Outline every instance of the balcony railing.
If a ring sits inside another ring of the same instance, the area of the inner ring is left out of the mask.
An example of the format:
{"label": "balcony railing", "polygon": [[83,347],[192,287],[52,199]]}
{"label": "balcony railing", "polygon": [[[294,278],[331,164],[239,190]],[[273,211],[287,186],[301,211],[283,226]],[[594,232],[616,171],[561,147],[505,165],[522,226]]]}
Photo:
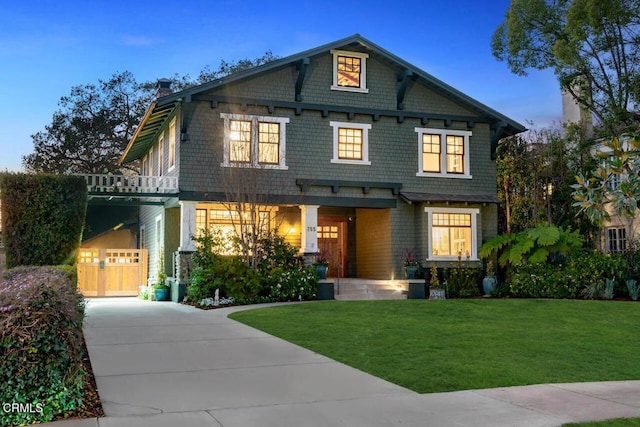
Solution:
{"label": "balcony railing", "polygon": [[164,194],[174,194],[178,193],[178,178],[165,176],[150,176],[132,175],[134,176],[118,175],[84,174],[78,174],[84,177],[87,183],[87,189],[90,194],[101,193],[111,194],[118,193]]}

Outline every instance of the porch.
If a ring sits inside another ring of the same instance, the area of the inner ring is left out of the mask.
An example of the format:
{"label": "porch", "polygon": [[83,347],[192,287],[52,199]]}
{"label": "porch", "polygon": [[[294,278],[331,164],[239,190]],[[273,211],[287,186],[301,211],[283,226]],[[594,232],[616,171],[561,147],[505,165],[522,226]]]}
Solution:
{"label": "porch", "polygon": [[326,282],[334,282],[334,296],[336,300],[380,300],[407,299],[408,285],[408,280],[382,280],[370,279],[348,278],[328,278]]}

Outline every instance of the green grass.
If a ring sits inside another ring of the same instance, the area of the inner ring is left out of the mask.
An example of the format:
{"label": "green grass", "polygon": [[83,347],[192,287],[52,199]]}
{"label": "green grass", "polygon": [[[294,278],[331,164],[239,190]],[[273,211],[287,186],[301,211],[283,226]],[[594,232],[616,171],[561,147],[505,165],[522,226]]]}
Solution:
{"label": "green grass", "polygon": [[399,385],[423,393],[547,383],[623,380],[640,379],[640,341],[637,336],[640,323],[640,307],[639,303],[566,300],[471,299],[459,300],[334,301],[249,310],[232,314],[232,318]]}
{"label": "green grass", "polygon": [[640,427],[640,418],[618,418],[620,419],[615,419],[604,421],[595,422],[577,423],[564,424],[563,427]]}

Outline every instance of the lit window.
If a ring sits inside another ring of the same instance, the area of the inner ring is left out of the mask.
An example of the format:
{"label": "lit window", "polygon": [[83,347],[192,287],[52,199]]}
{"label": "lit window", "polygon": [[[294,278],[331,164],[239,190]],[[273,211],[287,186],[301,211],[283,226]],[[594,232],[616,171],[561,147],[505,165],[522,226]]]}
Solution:
{"label": "lit window", "polygon": [[368,54],[357,52],[332,50],[333,60],[333,83],[331,87],[332,90],[338,90],[367,93],[366,80],[366,62]]}
{"label": "lit window", "polygon": [[440,135],[427,134],[423,134],[422,139],[422,171],[425,172],[440,173],[440,158],[441,149],[440,144]]}
{"label": "lit window", "polygon": [[249,121],[231,120],[229,128],[230,129],[229,138],[230,142],[229,155],[229,160],[232,162],[243,162],[248,163],[251,159],[251,122]]}
{"label": "lit window", "polygon": [[333,163],[363,164],[370,165],[368,154],[368,132],[372,126],[368,124],[346,123],[333,121],[329,123],[333,128],[333,157],[331,161]]}
{"label": "lit window", "polygon": [[606,252],[622,252],[626,251],[627,247],[626,228],[608,228],[606,231]]}
{"label": "lit window", "polygon": [[363,146],[362,129],[338,128],[338,159],[362,160],[362,150]]}
{"label": "lit window", "polygon": [[318,226],[317,230],[318,236],[317,234],[318,239],[331,239],[335,240],[338,239],[338,226]]}
{"label": "lit window", "polygon": [[258,162],[264,164],[279,164],[280,131],[280,123],[271,123],[259,122]]}
{"label": "lit window", "polygon": [[[418,135],[419,146],[418,167],[417,176],[426,177],[447,177],[464,178],[468,179],[472,178],[469,172],[469,139],[473,132],[468,131],[436,129],[432,128],[422,128],[416,127],[415,131]],[[444,157],[441,153],[445,153]]]}
{"label": "lit window", "polygon": [[479,213],[479,209],[433,208],[425,208],[428,218],[428,228],[430,231],[428,239],[429,259],[456,259],[460,256],[464,259],[468,258],[473,260],[477,259],[476,231],[477,227],[476,218]]}
{"label": "lit window", "polygon": [[453,173],[460,174],[464,173],[464,144],[463,137],[459,136],[455,136],[447,135],[447,173]]}
{"label": "lit window", "polygon": [[202,236],[203,232],[207,229],[207,210],[205,209],[196,209],[196,236],[198,237]]}
{"label": "lit window", "polygon": [[170,123],[169,130],[169,172],[175,167],[176,149],[176,134],[175,119]]}
{"label": "lit window", "polygon": [[285,124],[289,122],[289,118],[265,116],[253,116],[222,113],[221,117],[224,121],[224,154],[222,166],[226,167],[237,166],[243,166],[282,169],[287,169],[286,162],[286,151]]}

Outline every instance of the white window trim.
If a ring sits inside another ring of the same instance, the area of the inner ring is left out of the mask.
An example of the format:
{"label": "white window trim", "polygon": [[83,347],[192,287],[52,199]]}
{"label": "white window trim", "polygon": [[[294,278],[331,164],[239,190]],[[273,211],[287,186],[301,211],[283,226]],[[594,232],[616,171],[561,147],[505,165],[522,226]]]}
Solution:
{"label": "white window trim", "polygon": [[423,209],[427,215],[427,241],[428,247],[427,256],[428,254],[427,260],[434,261],[457,261],[458,257],[456,256],[433,256],[432,230],[433,226],[433,213],[471,214],[471,252],[469,260],[472,261],[478,261],[478,247],[477,224],[480,211],[478,208],[461,208],[439,207],[427,207]]}
{"label": "white window trim", "polygon": [[[331,163],[360,165],[371,165],[369,158],[369,147],[368,134],[372,124],[370,124],[330,121],[330,125],[333,129],[333,158],[331,159]],[[339,151],[338,149],[339,145],[339,128],[362,129],[362,160],[344,159],[340,159],[338,155]]]}
{"label": "white window trim", "polygon": [[[261,116],[221,113],[220,116],[224,121],[224,147],[222,167],[246,167],[268,169],[288,170],[286,163],[286,125],[290,120],[286,117]],[[229,158],[230,141],[229,134],[230,120],[250,121],[252,124],[251,147],[252,157],[250,163],[245,163],[231,162]],[[258,122],[279,123],[280,125],[279,160],[279,164],[262,164],[258,163]]]}
{"label": "white window trim", "polygon": [[[175,133],[176,129],[176,120],[175,118],[170,122],[169,129],[169,164],[168,173],[174,170],[176,166],[176,152],[177,154],[176,145],[176,137]],[[173,164],[171,164],[171,160],[173,157]]]}
{"label": "white window trim", "polygon": [[[472,135],[472,131],[452,130],[416,127],[414,129],[418,136],[418,171],[415,176],[422,177],[457,178],[458,179],[472,179],[470,172],[470,162],[469,139]],[[423,168],[422,143],[424,134],[429,134],[440,135],[440,168],[441,172],[423,172]],[[464,139],[464,153],[463,160],[464,174],[447,173],[447,167],[446,136],[462,136]]]}
{"label": "white window trim", "polygon": [[151,147],[148,154],[149,160],[148,166],[148,170],[149,176],[154,176],[154,159],[155,161],[154,155],[154,151],[153,147]]}
{"label": "white window trim", "polygon": [[[367,70],[367,59],[369,55],[365,53],[337,50],[332,50],[330,51],[333,56],[333,82],[331,86],[331,90],[346,91],[350,92],[367,93],[369,92],[366,82]],[[361,59],[361,87],[357,88],[356,87],[338,86],[338,56],[355,57]]]}

